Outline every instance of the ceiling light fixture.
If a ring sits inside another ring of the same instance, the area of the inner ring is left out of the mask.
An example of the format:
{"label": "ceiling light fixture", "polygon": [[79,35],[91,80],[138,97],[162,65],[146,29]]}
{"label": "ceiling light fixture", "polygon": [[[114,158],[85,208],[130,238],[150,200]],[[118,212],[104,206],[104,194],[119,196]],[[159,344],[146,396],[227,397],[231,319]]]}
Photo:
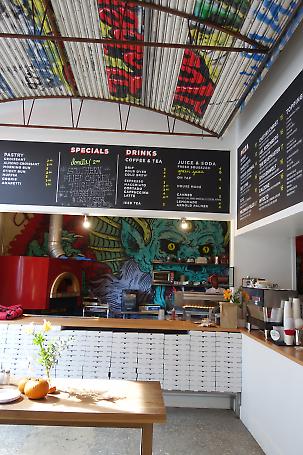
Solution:
{"label": "ceiling light fixture", "polygon": [[85,229],[89,229],[91,225],[91,222],[89,220],[87,215],[84,215],[83,226]]}
{"label": "ceiling light fixture", "polygon": [[181,218],[180,222],[180,226],[182,230],[188,230],[190,226],[190,224],[187,220],[186,218]]}

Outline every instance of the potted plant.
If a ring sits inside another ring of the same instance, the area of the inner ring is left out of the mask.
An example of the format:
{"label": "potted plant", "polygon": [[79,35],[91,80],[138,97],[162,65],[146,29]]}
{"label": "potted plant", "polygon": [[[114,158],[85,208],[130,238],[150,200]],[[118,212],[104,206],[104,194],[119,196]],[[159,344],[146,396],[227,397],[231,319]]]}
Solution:
{"label": "potted plant", "polygon": [[32,323],[25,331],[33,336],[32,340],[34,345],[38,347],[38,362],[44,367],[45,371],[45,375],[51,389],[51,371],[58,361],[63,351],[68,345],[70,342],[72,337],[67,338],[63,339],[59,337],[54,337],[48,340],[47,334],[52,328],[52,324],[48,321],[44,320],[43,327],[39,330]]}
{"label": "potted plant", "polygon": [[242,312],[244,302],[248,301],[249,297],[247,293],[240,287],[236,289],[231,288],[224,290],[224,302],[220,302],[220,323],[221,327],[228,328],[235,328],[245,325],[245,318],[243,318],[243,310]]}

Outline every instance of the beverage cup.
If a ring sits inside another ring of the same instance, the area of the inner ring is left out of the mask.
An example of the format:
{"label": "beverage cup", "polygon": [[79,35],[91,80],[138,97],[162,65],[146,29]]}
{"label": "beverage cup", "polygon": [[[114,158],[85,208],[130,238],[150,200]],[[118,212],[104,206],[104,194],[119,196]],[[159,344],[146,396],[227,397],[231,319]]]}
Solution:
{"label": "beverage cup", "polygon": [[287,330],[293,330],[295,329],[295,325],[294,320],[293,318],[286,318],[284,321],[284,329]]}
{"label": "beverage cup", "polygon": [[294,344],[294,335],[290,335],[284,334],[284,341],[286,345],[290,346]]}
{"label": "beverage cup", "polygon": [[293,316],[295,320],[301,318],[301,308],[300,299],[298,298],[293,298]]}
{"label": "beverage cup", "polygon": [[284,304],[284,326],[285,324],[286,319],[289,319],[293,317],[292,307],[291,302],[287,301],[285,301]]}
{"label": "beverage cup", "polygon": [[158,316],[158,320],[164,320],[165,318],[165,313],[164,309],[159,309]]}
{"label": "beverage cup", "polygon": [[294,321],[295,325],[295,329],[302,329],[303,327],[303,319],[301,318],[296,318]]}

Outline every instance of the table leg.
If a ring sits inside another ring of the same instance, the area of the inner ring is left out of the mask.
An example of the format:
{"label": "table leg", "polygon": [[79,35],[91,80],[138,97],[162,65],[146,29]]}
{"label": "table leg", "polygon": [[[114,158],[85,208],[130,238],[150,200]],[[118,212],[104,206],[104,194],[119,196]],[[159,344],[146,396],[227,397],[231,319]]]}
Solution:
{"label": "table leg", "polygon": [[142,426],[141,443],[141,455],[152,455],[152,451],[153,433],[153,424],[147,424]]}

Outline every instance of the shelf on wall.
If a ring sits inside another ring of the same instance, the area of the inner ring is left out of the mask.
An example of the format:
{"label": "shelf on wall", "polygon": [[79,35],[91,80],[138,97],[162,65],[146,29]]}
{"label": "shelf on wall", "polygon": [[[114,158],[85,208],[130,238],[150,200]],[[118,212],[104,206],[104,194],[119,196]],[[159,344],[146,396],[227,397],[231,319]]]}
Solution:
{"label": "shelf on wall", "polygon": [[[211,287],[209,284],[203,285],[194,285],[186,284],[168,283],[156,283],[152,282],[152,286],[159,286],[176,287],[187,288],[200,289],[202,288],[207,289]],[[226,287],[227,289],[229,285],[227,283],[225,284],[221,284],[220,282],[220,287],[224,288]]]}
{"label": "shelf on wall", "polygon": [[151,264],[158,265],[177,265],[196,266],[216,266],[221,267],[219,266],[225,267],[229,267],[229,264],[224,264],[206,263],[188,262],[179,262],[161,261],[155,260],[151,262],[153,263]]}

